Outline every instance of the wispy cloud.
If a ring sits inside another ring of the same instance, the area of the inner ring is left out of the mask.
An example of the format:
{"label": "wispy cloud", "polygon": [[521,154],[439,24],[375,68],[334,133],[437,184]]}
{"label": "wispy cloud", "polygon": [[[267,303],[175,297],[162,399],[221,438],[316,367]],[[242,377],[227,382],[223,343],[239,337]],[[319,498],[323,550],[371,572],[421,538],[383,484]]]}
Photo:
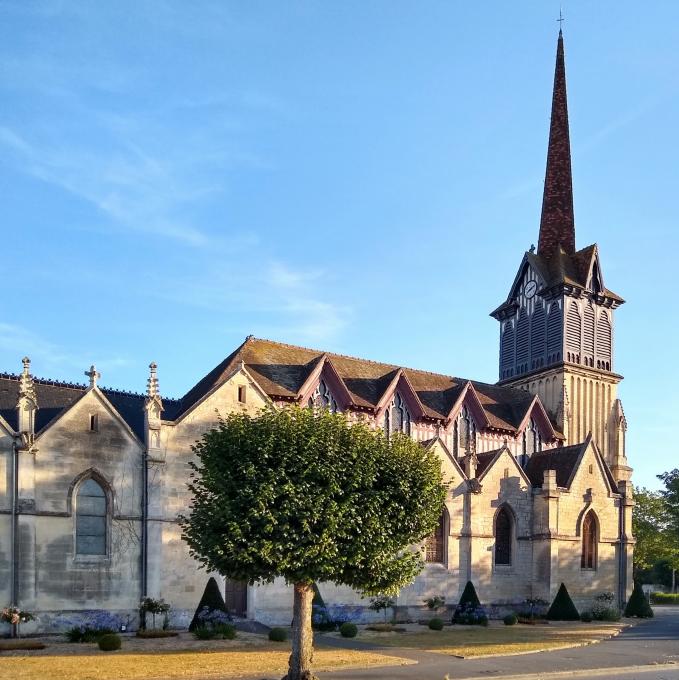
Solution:
{"label": "wispy cloud", "polygon": [[[32,361],[32,368],[34,373],[43,377],[57,377],[66,373],[78,375],[80,370],[84,371],[91,362],[95,362],[99,370],[104,371],[118,369],[132,365],[132,361],[123,356],[108,356],[94,357],[77,354],[71,350],[68,351],[33,331],[19,324],[0,322],[0,351],[10,357],[10,363],[5,362],[2,369],[19,373],[21,369],[21,358],[28,356]],[[11,361],[13,356],[15,360],[12,365]]]}

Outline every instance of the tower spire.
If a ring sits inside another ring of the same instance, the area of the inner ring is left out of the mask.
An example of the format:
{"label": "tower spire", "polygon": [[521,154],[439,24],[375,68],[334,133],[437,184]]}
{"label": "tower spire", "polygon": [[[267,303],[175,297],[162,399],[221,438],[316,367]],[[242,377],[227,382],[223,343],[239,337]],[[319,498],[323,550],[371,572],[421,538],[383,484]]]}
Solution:
{"label": "tower spire", "polygon": [[560,28],[558,38],[547,162],[545,178],[538,248],[538,254],[548,258],[554,254],[560,245],[568,254],[575,253],[575,233],[573,201],[571,161],[567,101],[563,36]]}

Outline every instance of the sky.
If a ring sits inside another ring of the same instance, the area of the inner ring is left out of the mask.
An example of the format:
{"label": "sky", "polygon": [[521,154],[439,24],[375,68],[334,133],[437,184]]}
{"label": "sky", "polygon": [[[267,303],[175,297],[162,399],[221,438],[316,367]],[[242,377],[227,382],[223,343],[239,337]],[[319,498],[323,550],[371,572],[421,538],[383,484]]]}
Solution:
{"label": "sky", "polygon": [[[162,394],[179,397],[250,335],[490,382],[497,380],[498,326],[487,314],[505,299],[523,254],[537,240],[560,3],[545,0],[502,2],[372,0],[323,2],[124,0],[94,3],[77,0],[0,0],[0,175],[4,293],[0,302],[0,371],[20,372],[22,356],[30,355],[35,376],[82,382],[89,364],[96,363],[105,386],[144,391],[150,360],[157,361]],[[628,453],[636,484],[658,487],[656,475],[679,465],[672,445],[679,412],[679,371],[676,360],[679,146],[679,2],[565,1],[564,28],[574,180],[577,246],[599,243],[605,284],[628,301],[616,312],[615,367],[625,378],[620,390],[628,422]]]}

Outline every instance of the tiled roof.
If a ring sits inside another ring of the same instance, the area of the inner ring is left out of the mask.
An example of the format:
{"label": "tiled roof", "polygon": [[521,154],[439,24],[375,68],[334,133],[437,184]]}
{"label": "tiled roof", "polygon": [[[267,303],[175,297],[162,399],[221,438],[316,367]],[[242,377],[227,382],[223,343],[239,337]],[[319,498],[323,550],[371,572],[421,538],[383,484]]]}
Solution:
{"label": "tiled roof", "polygon": [[[445,420],[469,380],[418,370],[261,339],[250,336],[240,347],[210,372],[181,398],[180,414],[187,410],[225,380],[242,362],[253,377],[272,399],[295,399],[303,384],[322,358],[327,357],[344,383],[352,399],[352,406],[374,409],[401,368],[421,402],[425,414],[428,418]],[[534,397],[523,390],[471,381],[492,427],[512,431],[518,427]]]}
{"label": "tiled roof", "polygon": [[476,477],[477,479],[481,477],[489,467],[498,454],[502,451],[504,447],[498,449],[490,451],[477,454],[477,458]]}
{"label": "tiled roof", "polygon": [[[36,416],[36,433],[40,432],[66,409],[70,407],[85,394],[88,386],[78,383],[69,383],[33,378],[38,405]],[[145,395],[102,387],[101,391],[139,439],[144,441],[144,405]],[[9,426],[16,430],[18,426],[16,407],[19,390],[19,376],[11,374],[0,374],[0,414],[7,422]],[[180,403],[172,399],[163,399],[163,418],[173,419]]]}
{"label": "tiled roof", "polygon": [[[557,487],[568,488],[573,473],[580,457],[589,444],[590,438],[579,444],[544,451],[531,456],[525,468],[526,474],[534,487],[542,487],[545,471],[551,469],[556,471]],[[613,491],[617,491],[617,484],[606,462],[599,456],[604,472]]]}

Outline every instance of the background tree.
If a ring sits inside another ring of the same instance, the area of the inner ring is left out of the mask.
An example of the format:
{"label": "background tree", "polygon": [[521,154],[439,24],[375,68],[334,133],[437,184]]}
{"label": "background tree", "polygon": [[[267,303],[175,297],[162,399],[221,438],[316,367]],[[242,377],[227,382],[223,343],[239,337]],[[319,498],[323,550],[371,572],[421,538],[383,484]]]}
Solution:
{"label": "background tree", "polygon": [[679,568],[679,518],[675,517],[679,510],[672,505],[675,500],[675,491],[671,488],[673,484],[679,484],[679,477],[672,472],[659,475],[660,479],[667,478],[670,488],[663,491],[653,491],[643,488],[636,490],[634,494],[635,506],[633,516],[633,532],[637,542],[634,551],[634,564],[635,578],[643,583],[659,583],[669,587],[673,587],[673,572]]}
{"label": "background tree", "polygon": [[189,487],[194,496],[189,516],[182,518],[183,535],[193,556],[206,568],[237,580],[267,583],[280,576],[294,586],[292,649],[287,680],[310,679],[313,644],[311,620],[314,581],[329,581],[350,586],[368,595],[393,594],[412,581],[423,566],[422,555],[408,547],[424,540],[437,526],[445,496],[440,462],[435,455],[404,435],[385,436],[362,423],[350,424],[342,414],[293,407],[264,411],[258,417],[231,413],[193,447],[196,457]]}

